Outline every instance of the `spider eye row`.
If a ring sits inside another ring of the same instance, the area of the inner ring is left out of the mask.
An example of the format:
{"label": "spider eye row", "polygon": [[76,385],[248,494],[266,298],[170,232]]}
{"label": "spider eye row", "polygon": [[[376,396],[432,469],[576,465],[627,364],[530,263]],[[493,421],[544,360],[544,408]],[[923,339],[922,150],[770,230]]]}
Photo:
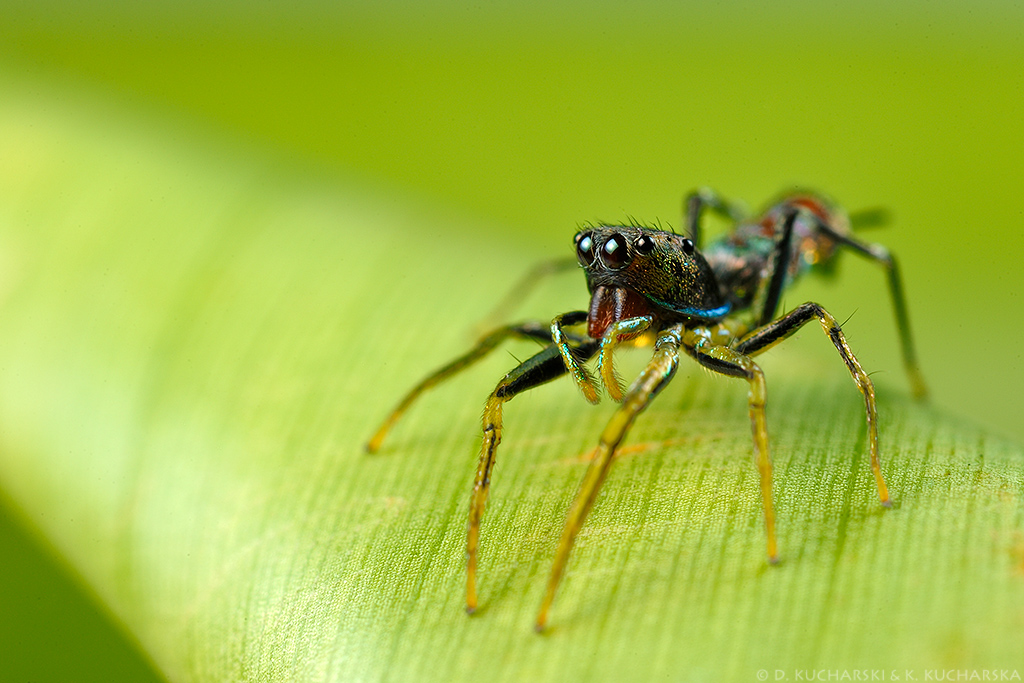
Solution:
{"label": "spider eye row", "polygon": [[[632,261],[634,253],[644,255],[652,253],[655,248],[655,241],[649,236],[643,233],[630,244],[626,237],[619,233],[614,233],[606,238],[602,242],[598,242],[592,232],[585,231],[577,234],[575,238],[577,257],[581,264],[585,266],[592,266],[599,257],[601,263],[609,269],[616,270],[624,268]],[[692,253],[692,242],[690,248],[686,253]]]}

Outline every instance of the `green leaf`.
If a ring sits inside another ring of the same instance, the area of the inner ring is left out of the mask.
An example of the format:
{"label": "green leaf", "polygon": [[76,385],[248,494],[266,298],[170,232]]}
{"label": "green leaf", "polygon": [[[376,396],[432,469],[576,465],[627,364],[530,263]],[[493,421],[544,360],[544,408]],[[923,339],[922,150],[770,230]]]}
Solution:
{"label": "green leaf", "polygon": [[[171,680],[743,680],[821,670],[852,671],[1019,670],[1024,591],[1024,457],[1020,449],[907,397],[900,376],[878,382],[884,466],[897,506],[881,509],[868,471],[861,399],[823,337],[780,349],[765,358],[782,564],[767,566],[743,385],[686,367],[637,423],[581,535],[544,636],[531,629],[565,513],[611,405],[589,406],[560,381],[512,401],[481,542],[481,611],[471,619],[463,613],[465,521],[483,399],[514,360],[501,352],[421,399],[376,456],[361,446],[399,396],[426,373],[468,347],[472,327],[536,256],[514,238],[478,238],[469,224],[349,183],[316,179],[241,153],[185,143],[96,105],[63,107],[10,86],[0,108],[0,484]],[[579,281],[559,281],[573,298],[549,290],[524,305],[540,317],[582,303]],[[520,343],[508,351],[521,359],[536,347]]]}

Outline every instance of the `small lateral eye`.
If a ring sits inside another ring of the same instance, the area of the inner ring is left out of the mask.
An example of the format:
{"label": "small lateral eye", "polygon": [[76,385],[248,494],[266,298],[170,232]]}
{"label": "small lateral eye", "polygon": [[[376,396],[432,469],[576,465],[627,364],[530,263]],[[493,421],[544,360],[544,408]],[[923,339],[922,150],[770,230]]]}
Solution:
{"label": "small lateral eye", "polygon": [[646,235],[641,235],[634,243],[634,247],[637,252],[643,255],[649,254],[654,250],[655,244],[652,238]]}
{"label": "small lateral eye", "polygon": [[620,233],[615,233],[608,238],[601,247],[601,255],[602,261],[609,269],[620,269],[629,263],[630,259],[627,246],[627,240]]}
{"label": "small lateral eye", "polygon": [[592,235],[588,232],[577,233],[575,240],[577,257],[581,264],[585,266],[591,265],[594,261],[593,242]]}
{"label": "small lateral eye", "polygon": [[681,242],[681,248],[684,253],[688,255],[693,254],[695,250],[695,246],[692,240],[688,238],[683,238]]}

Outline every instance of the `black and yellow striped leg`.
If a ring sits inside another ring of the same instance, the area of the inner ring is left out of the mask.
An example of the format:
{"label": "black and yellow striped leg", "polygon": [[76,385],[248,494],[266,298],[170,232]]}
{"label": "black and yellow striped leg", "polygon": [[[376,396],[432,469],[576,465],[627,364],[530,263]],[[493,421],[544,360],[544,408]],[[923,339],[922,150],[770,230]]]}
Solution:
{"label": "black and yellow striped leg", "polygon": [[876,262],[885,269],[901,344],[904,365],[915,397],[921,399],[927,398],[928,391],[918,362],[909,319],[900,272],[896,259],[886,248],[881,245],[862,241],[850,235],[837,232],[827,225],[819,221],[819,227],[828,236],[857,253]]}
{"label": "black and yellow striped leg", "polygon": [[[477,606],[476,572],[480,522],[489,492],[491,473],[495,463],[497,449],[501,440],[503,404],[518,394],[565,374],[566,370],[559,347],[551,345],[510,371],[499,383],[486,402],[482,419],[483,439],[471,497],[467,536],[467,587],[466,608],[468,613],[473,613]],[[572,353],[586,361],[598,351],[599,341],[590,340],[572,348]]]}
{"label": "black and yellow striped leg", "polygon": [[775,321],[752,331],[737,343],[734,348],[740,353],[750,355],[761,353],[794,333],[807,322],[816,319],[820,322],[822,328],[837,349],[864,398],[868,431],[868,437],[871,465],[881,503],[887,507],[892,504],[881,469],[879,456],[877,422],[878,418],[873,384],[849,347],[838,323],[825,309],[816,303],[807,302]]}
{"label": "black and yellow striped leg", "polygon": [[715,372],[729,376],[746,379],[749,385],[748,398],[748,409],[753,438],[755,464],[758,468],[767,542],[768,562],[777,563],[778,555],[772,485],[772,471],[765,409],[766,401],[766,386],[763,372],[755,362],[742,351],[711,343],[698,329],[685,339],[684,348],[703,366]]}
{"label": "black and yellow striped leg", "polygon": [[[509,337],[528,338],[539,340],[547,343],[551,342],[550,333],[546,325],[538,322],[527,322],[521,324],[502,327],[495,330],[481,339],[473,349],[426,377],[407,394],[391,412],[365,446],[366,451],[372,453],[377,451],[390,430],[414,401],[425,391],[463,370],[482,358]],[[580,341],[575,336],[566,341]]]}
{"label": "black and yellow striped leg", "polygon": [[652,360],[629,388],[623,402],[602,432],[596,454],[592,460],[569,512],[558,547],[546,591],[535,625],[536,630],[541,631],[547,622],[548,615],[575,539],[596,498],[599,490],[607,475],[616,449],[639,413],[643,411],[654,397],[672,378],[677,368],[682,324],[676,324],[661,332],[655,344]]}

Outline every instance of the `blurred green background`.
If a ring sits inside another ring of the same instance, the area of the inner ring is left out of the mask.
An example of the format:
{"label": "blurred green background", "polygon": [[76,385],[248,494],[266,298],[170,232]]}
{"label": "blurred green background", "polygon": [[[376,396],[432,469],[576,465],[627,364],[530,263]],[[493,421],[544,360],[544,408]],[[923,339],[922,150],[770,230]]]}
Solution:
{"label": "blurred green background", "polygon": [[[381,3],[360,5],[217,3],[68,3],[8,0],[0,14],[0,75],[24,88],[104,100],[195,145],[211,139],[332,179],[358,179],[404,201],[444,207],[467,218],[449,234],[429,235],[430,240],[456,239],[465,225],[479,225],[477,239],[514,234],[535,258],[565,253],[569,237],[581,221],[630,217],[678,225],[679,199],[691,187],[710,185],[755,207],[781,189],[798,183],[823,189],[850,208],[884,206],[893,211],[893,225],[870,234],[900,257],[921,360],[936,407],[1021,441],[1020,391],[1024,378],[1020,257],[1024,244],[1024,125],[1024,7],[1019,3],[633,3]],[[882,275],[850,257],[837,281],[805,283],[787,298],[789,305],[814,297],[845,319],[851,342],[882,383],[905,388]],[[9,517],[0,552],[5,559],[4,606],[28,624],[41,599],[73,590]],[[123,680],[138,680],[143,662],[121,663],[127,649],[110,630],[102,643],[82,647],[99,658],[83,666],[80,651],[65,650],[74,669],[127,670]],[[43,636],[30,644],[4,637],[0,659],[55,666],[53,643]],[[61,600],[70,629],[93,633],[99,622],[86,603]],[[802,343],[807,354],[825,357],[831,353],[818,339]]]}

